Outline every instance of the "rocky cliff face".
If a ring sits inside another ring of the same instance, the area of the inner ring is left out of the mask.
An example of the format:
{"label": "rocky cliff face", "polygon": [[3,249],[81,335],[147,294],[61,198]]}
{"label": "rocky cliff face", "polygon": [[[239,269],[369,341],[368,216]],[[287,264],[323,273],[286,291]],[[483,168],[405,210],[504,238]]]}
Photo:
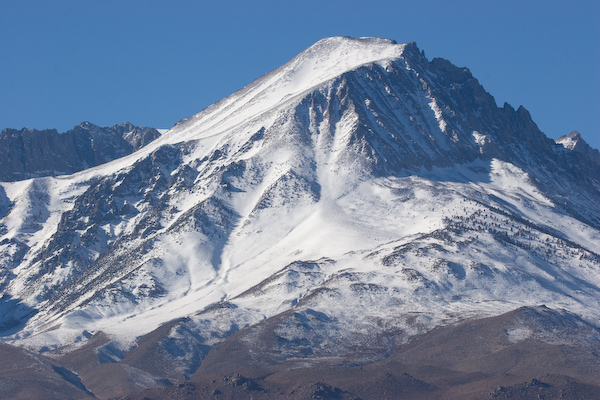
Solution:
{"label": "rocky cliff face", "polygon": [[129,123],[122,124],[111,127],[100,127],[85,121],[71,130],[60,134],[55,130],[45,130],[41,131],[25,129],[20,130],[10,129],[4,129],[0,134],[0,181],[14,181],[37,177],[62,175],[69,174],[102,164],[124,156],[133,152],[160,136],[159,132],[153,128],[137,127]]}

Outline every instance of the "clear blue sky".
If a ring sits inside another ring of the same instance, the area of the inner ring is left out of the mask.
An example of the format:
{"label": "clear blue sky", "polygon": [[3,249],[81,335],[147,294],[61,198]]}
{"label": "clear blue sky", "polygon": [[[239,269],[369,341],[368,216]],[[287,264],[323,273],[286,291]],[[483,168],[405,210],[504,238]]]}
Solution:
{"label": "clear blue sky", "polygon": [[577,129],[594,148],[600,148],[600,1],[451,0],[369,1],[283,0],[274,1],[92,0],[0,0],[0,127],[68,130],[84,120],[103,126],[129,121],[138,125],[168,128],[282,64],[321,38],[338,35],[386,37],[401,42],[416,41],[428,58],[443,57],[460,66],[467,66],[501,106],[504,102],[527,108],[542,131],[553,139]]}

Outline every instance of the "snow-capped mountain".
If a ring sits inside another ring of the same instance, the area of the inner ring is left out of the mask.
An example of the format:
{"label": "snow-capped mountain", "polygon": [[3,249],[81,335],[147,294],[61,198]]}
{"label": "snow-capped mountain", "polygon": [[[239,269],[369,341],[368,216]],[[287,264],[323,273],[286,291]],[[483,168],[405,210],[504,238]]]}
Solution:
{"label": "snow-capped mountain", "polygon": [[[500,108],[466,68],[459,68],[440,58],[429,61],[414,43],[400,44],[385,39],[336,37],[321,40],[279,68],[176,126],[134,153],[72,175],[0,183],[0,311],[3,341],[67,360],[74,370],[90,371],[73,360],[74,355],[92,349],[99,363],[112,363],[130,377],[130,391],[192,376],[212,347],[234,334],[254,359],[280,363],[296,360],[349,360],[360,364],[384,359],[416,335],[470,319],[493,317],[524,307],[546,306],[557,313],[567,313],[587,328],[585,337],[597,344],[600,306],[600,164],[564,141],[558,144],[541,133],[523,106],[516,110],[507,104]],[[509,339],[519,342],[533,334],[526,322],[510,331]],[[89,383],[83,382],[96,395],[109,397],[121,394]],[[551,344],[562,339],[549,333],[539,339]]]}

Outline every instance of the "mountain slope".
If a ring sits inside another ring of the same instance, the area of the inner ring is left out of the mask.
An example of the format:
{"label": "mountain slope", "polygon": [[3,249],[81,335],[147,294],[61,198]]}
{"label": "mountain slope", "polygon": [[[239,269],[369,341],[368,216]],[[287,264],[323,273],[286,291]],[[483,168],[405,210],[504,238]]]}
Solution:
{"label": "mountain slope", "polygon": [[[503,315],[439,327],[424,334],[414,336],[409,342],[394,346],[394,352],[385,359],[371,363],[357,364],[345,359],[327,360],[306,357],[293,359],[283,363],[273,361],[273,352],[247,346],[248,335],[254,335],[251,329],[242,330],[215,346],[208,354],[199,370],[183,385],[140,392],[134,399],[181,399],[210,397],[214,393],[225,399],[247,398],[264,399],[280,398],[293,399],[319,398],[360,399],[393,399],[400,398],[423,399],[542,398],[589,399],[597,398],[599,383],[594,371],[598,370],[598,359],[591,354],[597,352],[598,342],[586,340],[597,336],[597,328],[588,325],[575,316],[541,307],[523,307]],[[268,320],[258,326],[264,336],[260,343],[276,344]]]}
{"label": "mountain slope", "polygon": [[[211,347],[238,331],[248,329],[248,342],[265,343],[250,333],[267,327],[277,339],[271,351],[277,363],[292,359],[345,359],[360,363],[382,360],[415,335],[467,319],[495,316],[525,306],[545,305],[553,309],[565,309],[595,326],[600,305],[600,166],[584,154],[553,142],[541,133],[524,108],[499,107],[466,68],[459,68],[442,59],[427,60],[414,43],[402,44],[375,38],[330,38],[320,41],[283,66],[192,117],[131,155],[66,177],[50,177],[0,184],[2,321],[3,340],[61,357],[87,349],[100,360],[115,362],[136,372],[140,382],[183,379],[194,374]],[[90,339],[98,335],[109,338],[101,344]]]}
{"label": "mountain slope", "polygon": [[95,397],[86,389],[76,375],[63,366],[38,355],[0,342],[0,358],[2,362],[0,368],[0,398],[7,399],[23,399],[27,400],[34,399],[90,399]]}

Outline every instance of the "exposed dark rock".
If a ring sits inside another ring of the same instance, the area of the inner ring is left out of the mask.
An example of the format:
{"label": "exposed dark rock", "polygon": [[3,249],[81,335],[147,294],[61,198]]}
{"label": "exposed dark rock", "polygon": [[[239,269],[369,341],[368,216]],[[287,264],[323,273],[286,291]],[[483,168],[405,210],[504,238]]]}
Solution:
{"label": "exposed dark rock", "polygon": [[108,162],[131,153],[160,136],[159,132],[153,128],[137,127],[127,122],[113,127],[100,127],[88,122],[84,122],[67,132],[59,133],[55,130],[4,129],[0,134],[0,181],[16,181],[34,177],[53,176],[73,173]]}

